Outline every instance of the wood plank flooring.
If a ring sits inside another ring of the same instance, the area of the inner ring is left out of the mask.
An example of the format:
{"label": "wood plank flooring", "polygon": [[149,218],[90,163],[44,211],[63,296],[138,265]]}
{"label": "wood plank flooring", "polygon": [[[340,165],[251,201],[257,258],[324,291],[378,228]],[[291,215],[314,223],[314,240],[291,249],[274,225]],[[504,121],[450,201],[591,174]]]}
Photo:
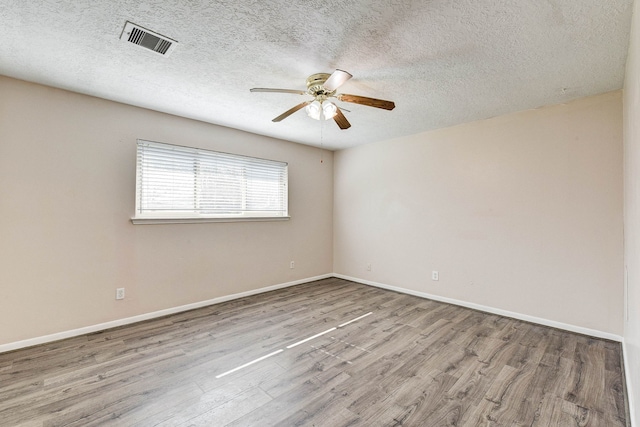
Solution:
{"label": "wood plank flooring", "polygon": [[[0,354],[0,426],[7,426],[320,426],[531,426],[627,426],[620,344],[362,285],[335,278],[327,279],[132,325],[26,349]],[[299,342],[322,332],[327,332],[308,341]],[[255,360],[281,350],[261,361]]]}

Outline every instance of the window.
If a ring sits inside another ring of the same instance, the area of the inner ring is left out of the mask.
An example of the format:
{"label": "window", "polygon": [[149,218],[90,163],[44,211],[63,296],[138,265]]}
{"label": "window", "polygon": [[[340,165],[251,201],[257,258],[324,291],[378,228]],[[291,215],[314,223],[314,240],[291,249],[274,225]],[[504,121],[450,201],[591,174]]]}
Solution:
{"label": "window", "polygon": [[137,140],[136,212],[133,223],[158,222],[177,222],[261,219],[288,219],[288,177],[287,163],[148,141]]}

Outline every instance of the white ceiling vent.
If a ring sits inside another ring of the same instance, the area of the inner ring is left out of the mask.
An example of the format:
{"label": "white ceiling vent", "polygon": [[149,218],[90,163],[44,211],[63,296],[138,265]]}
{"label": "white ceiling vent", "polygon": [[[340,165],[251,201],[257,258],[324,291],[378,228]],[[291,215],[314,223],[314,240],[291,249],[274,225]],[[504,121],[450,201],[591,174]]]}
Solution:
{"label": "white ceiling vent", "polygon": [[130,42],[160,54],[167,57],[173,50],[177,44],[177,41],[176,41],[127,21],[122,32],[120,39],[126,42]]}

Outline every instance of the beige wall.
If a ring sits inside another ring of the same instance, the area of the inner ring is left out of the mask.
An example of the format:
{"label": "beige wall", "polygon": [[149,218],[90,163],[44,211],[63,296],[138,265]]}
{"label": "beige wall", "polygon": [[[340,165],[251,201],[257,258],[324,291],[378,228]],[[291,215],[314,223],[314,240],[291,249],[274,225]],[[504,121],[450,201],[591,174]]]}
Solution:
{"label": "beige wall", "polygon": [[[0,77],[0,286],[0,345],[78,328],[332,272],[332,210],[333,156],[330,152],[55,89]],[[207,148],[289,162],[291,221],[155,225],[132,225],[130,219],[134,212],[136,138]],[[126,287],[126,300],[114,300],[116,287]],[[289,270],[289,260],[295,260],[295,270]]]}
{"label": "beige wall", "polygon": [[[621,92],[614,92],[561,105],[513,114],[337,152],[334,159],[334,272],[347,276],[576,326],[618,335],[622,334],[623,293],[622,184],[622,113]],[[431,270],[439,271],[440,281],[431,281]]]}
{"label": "beige wall", "polygon": [[624,211],[625,241],[625,264],[627,271],[627,286],[625,322],[624,335],[628,376],[631,380],[629,395],[637,398],[631,402],[635,410],[633,417],[635,426],[640,426],[640,351],[640,14],[637,0],[634,6],[634,10],[624,89]]}

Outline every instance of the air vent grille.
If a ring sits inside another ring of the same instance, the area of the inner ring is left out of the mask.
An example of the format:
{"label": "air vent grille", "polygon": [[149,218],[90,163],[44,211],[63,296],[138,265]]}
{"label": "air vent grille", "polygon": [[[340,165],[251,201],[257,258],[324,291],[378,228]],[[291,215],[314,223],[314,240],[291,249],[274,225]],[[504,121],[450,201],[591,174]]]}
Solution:
{"label": "air vent grille", "polygon": [[127,21],[124,28],[120,39],[129,42],[153,51],[164,56],[168,56],[175,47],[177,43],[176,41]]}

